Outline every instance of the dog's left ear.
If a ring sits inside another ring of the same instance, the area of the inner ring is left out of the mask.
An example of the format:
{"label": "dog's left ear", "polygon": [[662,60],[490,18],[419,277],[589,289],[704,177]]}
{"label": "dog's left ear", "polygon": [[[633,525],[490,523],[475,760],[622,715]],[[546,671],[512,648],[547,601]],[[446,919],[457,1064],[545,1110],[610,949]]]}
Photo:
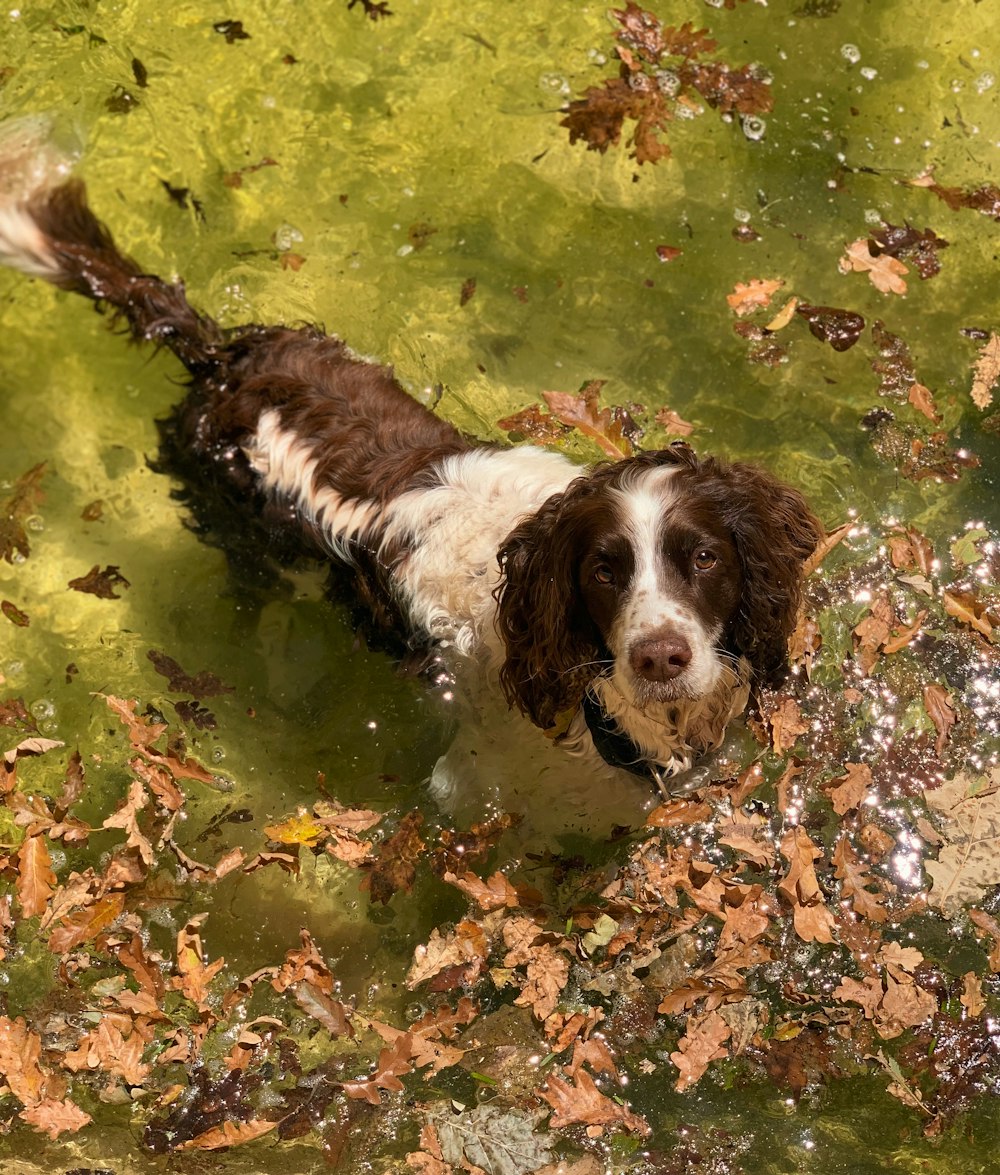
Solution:
{"label": "dog's left ear", "polygon": [[804,564],[826,532],[800,493],[757,467],[735,463],[723,472],[731,490],[728,508],[724,509],[742,561],[744,584],[738,612],[731,624],[727,642],[731,650],[748,658],[758,684],[778,684],[787,670],[787,641],[795,626],[801,595]]}

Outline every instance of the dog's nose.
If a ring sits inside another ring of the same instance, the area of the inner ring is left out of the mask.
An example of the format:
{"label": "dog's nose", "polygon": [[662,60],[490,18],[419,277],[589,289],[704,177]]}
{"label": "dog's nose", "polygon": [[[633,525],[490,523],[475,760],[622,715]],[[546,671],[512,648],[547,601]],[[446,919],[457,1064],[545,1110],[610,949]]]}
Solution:
{"label": "dog's nose", "polygon": [[664,682],[675,679],[686,669],[692,658],[692,651],[687,641],[679,633],[638,641],[630,650],[630,665],[637,676],[652,682]]}

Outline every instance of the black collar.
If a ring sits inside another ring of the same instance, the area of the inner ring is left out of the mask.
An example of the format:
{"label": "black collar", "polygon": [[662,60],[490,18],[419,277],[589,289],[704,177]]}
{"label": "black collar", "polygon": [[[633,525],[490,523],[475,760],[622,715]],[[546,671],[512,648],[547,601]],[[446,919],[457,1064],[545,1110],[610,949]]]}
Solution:
{"label": "black collar", "polygon": [[582,709],[595,746],[602,758],[611,766],[624,769],[648,779],[652,772],[652,765],[635,743],[617,727],[614,721],[603,709],[589,689],[583,697]]}

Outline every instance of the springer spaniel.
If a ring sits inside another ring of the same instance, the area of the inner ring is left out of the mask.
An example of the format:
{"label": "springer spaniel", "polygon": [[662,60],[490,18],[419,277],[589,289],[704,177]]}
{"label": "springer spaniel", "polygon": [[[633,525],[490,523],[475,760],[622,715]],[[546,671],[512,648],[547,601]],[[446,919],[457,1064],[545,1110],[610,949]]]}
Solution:
{"label": "springer spaniel", "polygon": [[508,704],[565,747],[660,782],[720,743],[727,723],[746,706],[751,686],[780,677],[799,600],[802,567],[823,531],[799,494],[757,467],[697,457],[684,443],[585,470],[552,450],[473,443],[406,394],[388,369],[356,357],[343,342],[316,329],[250,325],[225,331],[189,305],[182,286],[147,274],[120,251],[86,204],[84,187],[46,143],[41,122],[26,120],[0,133],[0,261],[91,299],[127,326],[134,337],[170,347],[190,373],[190,392],[162,427],[161,465],[245,511],[250,504],[274,541],[288,540],[349,568],[360,596],[381,624],[445,651],[454,669],[473,664],[499,685]]}

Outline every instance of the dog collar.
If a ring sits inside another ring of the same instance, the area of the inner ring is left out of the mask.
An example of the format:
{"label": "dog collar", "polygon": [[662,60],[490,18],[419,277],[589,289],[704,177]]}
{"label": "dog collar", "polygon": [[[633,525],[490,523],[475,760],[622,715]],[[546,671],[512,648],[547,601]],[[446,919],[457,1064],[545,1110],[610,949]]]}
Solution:
{"label": "dog collar", "polygon": [[651,765],[638,746],[625,734],[618,727],[589,690],[584,696],[582,704],[583,713],[596,749],[606,763],[613,767],[625,769],[644,778],[651,774]]}

